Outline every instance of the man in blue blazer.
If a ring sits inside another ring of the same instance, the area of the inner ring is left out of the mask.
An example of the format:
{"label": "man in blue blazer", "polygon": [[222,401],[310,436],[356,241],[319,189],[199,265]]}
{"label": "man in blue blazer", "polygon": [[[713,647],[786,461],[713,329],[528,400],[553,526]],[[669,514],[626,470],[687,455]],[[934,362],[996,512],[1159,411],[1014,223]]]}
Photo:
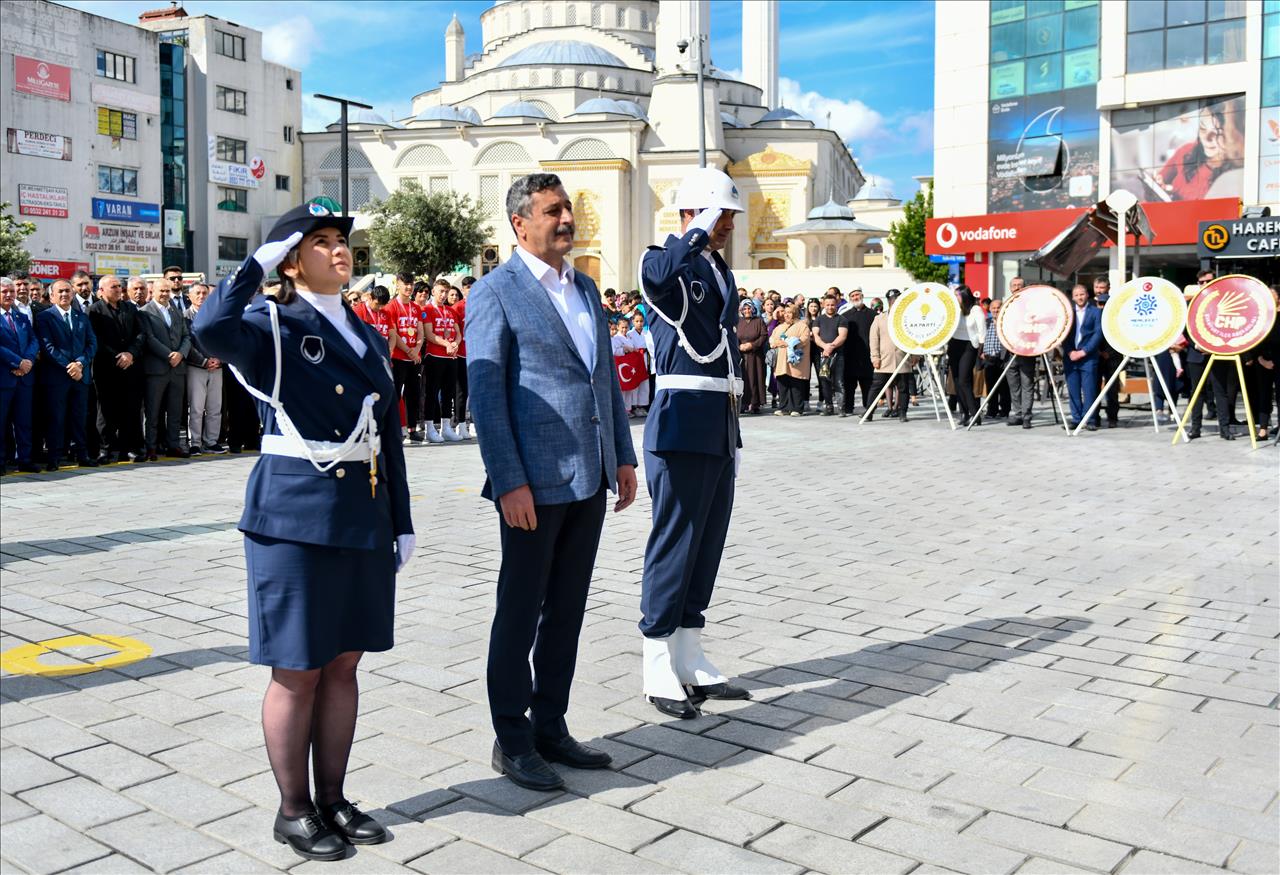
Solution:
{"label": "man in blue blazer", "polygon": [[[1091,290],[1085,284],[1076,284],[1071,292],[1074,314],[1073,326],[1061,346],[1065,379],[1067,384],[1071,415],[1071,428],[1075,428],[1093,405],[1099,391],[1099,352],[1102,341],[1101,312],[1093,303]],[[1098,429],[1098,416],[1096,410],[1085,426],[1090,432]]]}
{"label": "man in blue blazer", "polygon": [[65,280],[58,280],[51,288],[51,306],[36,315],[35,328],[45,357],[38,371],[38,383],[42,386],[46,400],[46,417],[47,471],[58,470],[68,432],[74,445],[79,465],[87,467],[98,467],[98,461],[89,455],[85,432],[88,392],[92,376],[92,361],[96,351],[96,339],[86,314],[73,306],[71,284]]}
{"label": "man in blue blazer", "polygon": [[503,555],[488,655],[487,686],[496,739],[492,760],[494,768],[524,788],[555,790],[564,784],[547,760],[581,768],[607,768],[611,757],[574,741],[565,721],[585,605],[605,512],[606,490],[618,493],[615,512],[630,506],[635,496],[637,463],[612,356],[610,338],[594,281],[570,267],[566,257],[573,244],[574,223],[571,201],[555,174],[537,173],[517,179],[507,193],[506,209],[519,246],[512,258],[478,282],[469,296],[466,330],[471,407],[487,478],[482,495],[497,502]]}
{"label": "man in blue blazer", "polygon": [[[0,390],[0,454],[6,453],[11,428],[13,436],[18,470],[28,472],[38,471],[38,467],[32,462],[32,418],[34,366],[38,353],[38,343],[33,327],[27,318],[16,306],[15,287],[9,277],[0,279]],[[7,455],[0,455],[0,474],[8,463]]]}

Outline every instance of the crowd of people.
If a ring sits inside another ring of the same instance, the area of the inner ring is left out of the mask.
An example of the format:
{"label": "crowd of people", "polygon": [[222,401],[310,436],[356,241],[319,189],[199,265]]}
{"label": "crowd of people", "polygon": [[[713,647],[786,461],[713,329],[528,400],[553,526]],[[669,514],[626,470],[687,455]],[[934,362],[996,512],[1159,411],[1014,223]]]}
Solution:
{"label": "crowd of people", "polygon": [[[159,279],[98,277],[82,272],[47,285],[26,275],[0,278],[0,419],[5,469],[53,471],[73,460],[81,466],[240,452],[259,448],[260,424],[254,401],[218,358],[205,354],[189,328],[211,288],[201,281],[185,287],[181,269],[171,266]],[[868,300],[858,287],[845,294],[833,286],[820,298],[741,288],[737,343],[743,356],[741,414],[849,416],[856,412],[905,422],[922,397],[915,359],[907,362],[890,338],[888,314],[900,295],[897,289]],[[381,284],[347,295],[354,312],[387,340],[395,386],[402,399],[403,442],[407,445],[470,440],[465,336],[466,299],[475,278],[428,283],[400,273],[393,293]],[[1052,391],[1041,359],[1017,355],[1004,380],[998,380],[1012,356],[995,333],[1001,298],[980,299],[966,286],[956,287],[962,318],[946,349],[946,402],[966,426],[997,420],[1031,429],[1035,401]],[[1122,359],[1101,334],[1101,310],[1109,300],[1109,280],[1100,277],[1072,288],[1073,327],[1052,361],[1065,379],[1071,429],[1079,425]],[[638,375],[623,388],[629,416],[644,417],[654,393],[653,348],[648,309],[639,291],[601,293],[616,362],[635,362]],[[1279,402],[1280,323],[1265,341],[1243,356],[1247,393],[1259,440],[1278,434],[1271,417]],[[1232,440],[1244,424],[1235,370],[1225,364],[1214,368],[1191,413],[1187,437],[1200,438],[1206,408],[1222,439]],[[1189,401],[1209,358],[1185,337],[1151,359],[1177,403]],[[1117,427],[1122,389],[1118,379],[1083,428]],[[1160,421],[1173,423],[1158,381],[1151,402]],[[1026,285],[1022,277],[1011,279],[1006,295],[1017,295]],[[1201,285],[1214,277],[1206,271],[1197,278]],[[263,293],[272,294],[276,283],[267,281]]]}

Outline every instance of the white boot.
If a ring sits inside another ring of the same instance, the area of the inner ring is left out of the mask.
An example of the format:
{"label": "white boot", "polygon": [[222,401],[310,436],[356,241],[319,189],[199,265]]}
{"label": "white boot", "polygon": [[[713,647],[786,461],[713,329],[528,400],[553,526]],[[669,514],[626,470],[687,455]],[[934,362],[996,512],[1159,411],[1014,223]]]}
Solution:
{"label": "white boot", "polygon": [[442,424],[441,435],[444,441],[451,442],[459,442],[465,439],[455,431],[454,427],[449,421],[445,420]]}
{"label": "white boot", "polygon": [[727,678],[713,665],[703,651],[701,643],[702,628],[680,628],[671,636],[675,643],[677,675],[682,683],[700,686],[708,686],[726,682]]}
{"label": "white boot", "polygon": [[468,440],[472,437],[469,430],[469,425],[465,420],[457,425],[455,430],[462,440]]}
{"label": "white boot", "polygon": [[426,425],[426,440],[430,443],[438,444],[443,443],[445,439],[436,429],[434,423],[427,422]]}
{"label": "white boot", "polygon": [[686,693],[675,671],[675,636],[668,636],[664,638],[643,638],[643,691],[646,696],[677,700],[685,700]]}

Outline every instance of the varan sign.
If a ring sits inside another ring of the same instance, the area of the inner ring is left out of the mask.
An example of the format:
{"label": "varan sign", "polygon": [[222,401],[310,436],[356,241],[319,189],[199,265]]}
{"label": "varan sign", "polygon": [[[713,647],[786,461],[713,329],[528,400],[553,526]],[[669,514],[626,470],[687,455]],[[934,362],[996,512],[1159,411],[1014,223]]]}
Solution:
{"label": "varan sign", "polygon": [[1199,258],[1240,258],[1275,257],[1280,256],[1280,219],[1268,217],[1256,219],[1232,219],[1200,222],[1197,245]]}

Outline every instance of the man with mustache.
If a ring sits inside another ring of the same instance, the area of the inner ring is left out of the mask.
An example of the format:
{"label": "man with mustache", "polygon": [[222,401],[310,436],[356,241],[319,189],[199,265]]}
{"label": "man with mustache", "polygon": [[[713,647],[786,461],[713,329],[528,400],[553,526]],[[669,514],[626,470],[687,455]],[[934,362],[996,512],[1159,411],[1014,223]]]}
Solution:
{"label": "man with mustache", "polygon": [[525,788],[548,791],[565,786],[548,761],[579,768],[606,768],[612,760],[606,753],[579,744],[570,734],[565,720],[586,600],[606,508],[606,491],[617,492],[616,513],[634,501],[636,460],[598,291],[592,279],[572,268],[566,258],[573,246],[573,206],[557,175],[537,172],[515,180],[507,194],[506,212],[519,245],[512,258],[477,282],[469,296],[466,330],[471,407],[487,478],[482,495],[497,504],[502,552],[487,668],[488,697],[496,736],[492,767]]}

